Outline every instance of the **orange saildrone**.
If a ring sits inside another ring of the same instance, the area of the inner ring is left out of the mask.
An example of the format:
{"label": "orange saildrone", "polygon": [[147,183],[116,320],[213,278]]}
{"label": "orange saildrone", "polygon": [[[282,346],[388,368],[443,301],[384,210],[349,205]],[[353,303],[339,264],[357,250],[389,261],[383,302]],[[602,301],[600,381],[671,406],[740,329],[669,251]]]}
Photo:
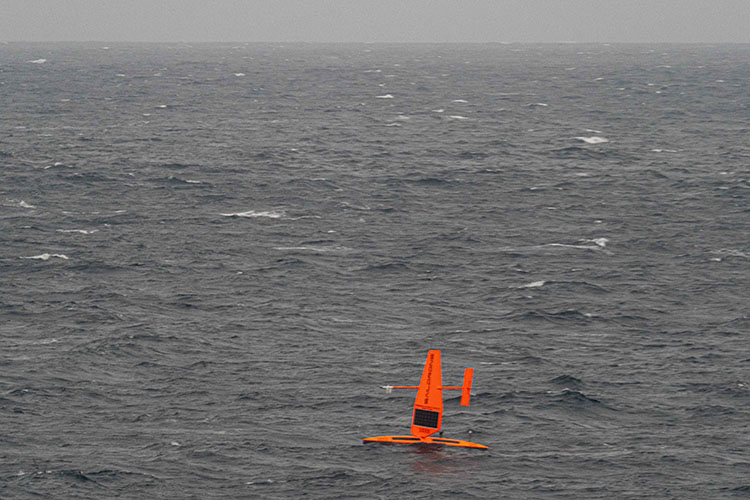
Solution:
{"label": "orange saildrone", "polygon": [[482,449],[488,449],[485,445],[454,439],[434,438],[430,436],[440,431],[442,425],[443,405],[442,390],[462,390],[461,405],[468,406],[470,401],[470,393],[473,374],[473,368],[465,368],[463,386],[459,387],[442,387],[440,350],[429,350],[427,359],[419,386],[383,386],[389,392],[393,389],[418,389],[412,416],[411,436],[383,436],[364,438],[365,443],[371,442],[405,444],[434,444]]}

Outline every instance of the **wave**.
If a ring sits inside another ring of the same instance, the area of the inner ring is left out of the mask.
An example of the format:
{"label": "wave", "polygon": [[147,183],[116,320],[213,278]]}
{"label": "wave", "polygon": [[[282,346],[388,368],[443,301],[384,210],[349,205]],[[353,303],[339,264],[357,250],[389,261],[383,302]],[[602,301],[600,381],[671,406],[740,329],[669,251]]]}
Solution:
{"label": "wave", "polygon": [[519,287],[520,288],[536,288],[544,286],[546,283],[546,281],[535,281]]}
{"label": "wave", "polygon": [[300,246],[278,247],[274,247],[275,250],[293,252],[302,252],[325,253],[336,253],[338,254],[352,251],[353,249],[349,247],[338,245],[302,245]]}
{"label": "wave", "polygon": [[588,144],[600,144],[609,142],[610,141],[606,138],[598,136],[593,136],[587,137],[579,136],[574,138],[578,140],[584,142]]}
{"label": "wave", "polygon": [[56,232],[65,233],[76,233],[88,235],[88,234],[92,234],[98,232],[97,228],[92,230],[72,229],[57,229]]}
{"label": "wave", "polygon": [[54,254],[45,253],[33,256],[23,257],[23,256],[19,258],[23,259],[29,259],[47,261],[53,258],[57,258],[65,260],[69,260],[69,257],[63,254]]}
{"label": "wave", "polygon": [[225,213],[219,214],[226,217],[256,218],[265,218],[280,219],[285,217],[284,213],[280,211],[258,211],[250,210],[245,212]]}
{"label": "wave", "polygon": [[565,390],[574,389],[578,389],[584,384],[581,380],[575,377],[566,374],[553,378],[549,382],[556,385],[564,386]]}
{"label": "wave", "polygon": [[602,409],[615,410],[601,401],[578,390],[570,389],[564,389],[560,392],[548,392],[546,396],[547,401],[546,406],[556,408],[561,408],[579,411],[579,410]]}
{"label": "wave", "polygon": [[592,315],[588,313],[583,313],[577,310],[569,309],[571,310],[553,311],[535,310],[512,314],[505,316],[509,319],[524,321],[542,321],[558,324],[570,322],[580,322],[584,321],[588,322],[592,319]]}
{"label": "wave", "polygon": [[386,94],[384,95],[377,96],[374,98],[381,99],[392,99],[395,97],[391,94]]}

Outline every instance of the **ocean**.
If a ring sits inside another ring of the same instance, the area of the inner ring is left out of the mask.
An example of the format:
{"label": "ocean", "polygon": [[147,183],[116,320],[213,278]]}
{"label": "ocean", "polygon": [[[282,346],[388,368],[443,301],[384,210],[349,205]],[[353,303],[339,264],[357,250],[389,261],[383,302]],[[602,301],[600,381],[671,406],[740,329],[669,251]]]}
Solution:
{"label": "ocean", "polygon": [[[309,498],[710,499],[750,497],[750,137],[750,46],[649,44],[242,44],[8,43],[0,45],[0,498],[137,499]],[[362,444],[362,437],[409,433],[413,391],[384,392],[380,385],[417,385],[428,349],[441,349],[444,384],[460,385],[464,367],[475,368],[471,407],[459,407],[460,391],[445,394],[444,436],[486,444],[489,450]]]}

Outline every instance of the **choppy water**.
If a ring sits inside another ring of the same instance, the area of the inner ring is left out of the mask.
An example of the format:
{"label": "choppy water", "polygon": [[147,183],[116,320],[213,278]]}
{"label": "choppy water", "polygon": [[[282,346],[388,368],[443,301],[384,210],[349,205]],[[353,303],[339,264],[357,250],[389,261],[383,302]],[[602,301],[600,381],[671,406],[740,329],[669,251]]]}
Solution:
{"label": "choppy water", "polygon": [[[750,496],[749,234],[750,230],[750,47],[674,45],[246,45],[0,44],[0,498],[46,498],[729,498]],[[361,437],[408,432],[412,393],[383,394],[380,384],[416,384],[429,348],[442,349],[444,383],[459,384],[464,366],[476,368],[471,407],[458,406],[459,393],[446,400],[445,436],[488,444],[490,451],[361,445]]]}

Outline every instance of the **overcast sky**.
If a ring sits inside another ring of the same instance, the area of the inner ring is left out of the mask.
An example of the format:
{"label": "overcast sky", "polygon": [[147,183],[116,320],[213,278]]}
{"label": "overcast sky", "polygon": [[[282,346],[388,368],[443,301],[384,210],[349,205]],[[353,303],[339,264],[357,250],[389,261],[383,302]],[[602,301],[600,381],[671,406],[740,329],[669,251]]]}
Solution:
{"label": "overcast sky", "polygon": [[199,0],[0,0],[0,41],[295,41],[318,42],[549,42],[568,41],[591,42],[750,42],[750,0]]}

